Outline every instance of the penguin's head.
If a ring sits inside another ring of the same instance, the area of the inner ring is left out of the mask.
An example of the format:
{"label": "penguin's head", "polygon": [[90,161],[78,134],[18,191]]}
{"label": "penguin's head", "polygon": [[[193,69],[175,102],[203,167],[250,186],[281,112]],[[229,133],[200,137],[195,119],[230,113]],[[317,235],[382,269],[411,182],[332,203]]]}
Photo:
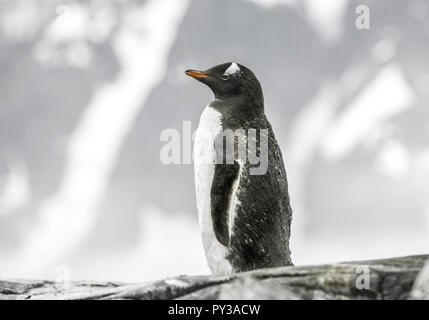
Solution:
{"label": "penguin's head", "polygon": [[240,64],[233,62],[228,62],[215,66],[204,71],[192,70],[186,70],[186,74],[207,85],[213,92],[216,98],[219,99],[231,96],[235,96],[242,95],[250,99],[257,104],[263,104],[263,99],[262,90],[259,82],[251,70]]}

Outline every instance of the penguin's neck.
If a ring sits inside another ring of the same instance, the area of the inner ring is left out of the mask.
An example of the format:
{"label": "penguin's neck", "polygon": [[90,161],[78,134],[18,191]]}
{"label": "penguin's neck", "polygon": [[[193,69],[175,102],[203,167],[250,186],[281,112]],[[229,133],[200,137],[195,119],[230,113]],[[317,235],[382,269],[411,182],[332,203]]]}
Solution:
{"label": "penguin's neck", "polygon": [[224,120],[235,119],[240,119],[244,121],[254,119],[258,117],[264,116],[263,102],[257,104],[253,101],[249,101],[245,95],[235,95],[229,96],[218,97],[208,105],[213,108],[219,112]]}

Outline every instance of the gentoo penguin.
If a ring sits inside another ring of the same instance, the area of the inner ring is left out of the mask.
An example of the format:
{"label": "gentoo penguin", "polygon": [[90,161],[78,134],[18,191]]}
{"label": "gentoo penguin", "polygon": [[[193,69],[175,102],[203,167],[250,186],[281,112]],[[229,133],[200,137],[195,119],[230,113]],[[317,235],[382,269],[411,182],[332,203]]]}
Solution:
{"label": "gentoo penguin", "polygon": [[[292,265],[289,247],[290,227],[292,213],[288,191],[288,184],[281,152],[269,122],[264,112],[264,103],[262,90],[259,82],[251,70],[237,63],[224,63],[203,71],[187,70],[186,74],[205,84],[213,91],[215,99],[209,103],[202,113],[194,141],[194,163],[197,204],[205,254],[210,268],[214,274],[226,274],[262,268]],[[268,160],[265,165],[259,164],[262,170],[256,171],[255,158]],[[231,144],[234,148],[227,148],[227,132],[233,132]],[[244,146],[244,155],[236,151]],[[251,162],[250,150],[256,151]]]}

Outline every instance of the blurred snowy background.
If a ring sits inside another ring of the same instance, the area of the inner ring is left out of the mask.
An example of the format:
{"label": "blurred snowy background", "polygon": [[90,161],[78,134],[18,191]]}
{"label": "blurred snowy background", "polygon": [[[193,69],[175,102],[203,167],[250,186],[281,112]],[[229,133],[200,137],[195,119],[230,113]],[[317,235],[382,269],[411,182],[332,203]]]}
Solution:
{"label": "blurred snowy background", "polygon": [[[295,264],[304,264],[387,257],[429,252],[429,0],[229,0],[63,1],[53,0],[0,0],[0,278],[56,278],[59,270],[69,269],[71,279],[95,279],[142,281],[182,274],[207,273],[197,222],[192,165],[163,165],[160,160],[160,133],[167,128],[182,130],[183,121],[191,120],[195,130],[201,111],[212,96],[208,89],[183,75],[186,68],[205,68],[227,61],[235,61],[250,67],[260,79],[265,93],[266,111],[281,144],[288,174],[294,211],[291,248]],[[362,3],[370,7],[370,30],[357,30],[355,8]]]}

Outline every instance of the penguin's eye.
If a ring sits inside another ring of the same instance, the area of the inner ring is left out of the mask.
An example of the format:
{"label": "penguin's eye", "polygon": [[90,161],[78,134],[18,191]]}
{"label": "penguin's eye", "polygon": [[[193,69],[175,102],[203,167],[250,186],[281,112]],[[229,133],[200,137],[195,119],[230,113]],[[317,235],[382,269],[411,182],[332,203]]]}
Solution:
{"label": "penguin's eye", "polygon": [[224,80],[228,80],[229,79],[229,75],[225,74],[223,74],[222,79]]}

